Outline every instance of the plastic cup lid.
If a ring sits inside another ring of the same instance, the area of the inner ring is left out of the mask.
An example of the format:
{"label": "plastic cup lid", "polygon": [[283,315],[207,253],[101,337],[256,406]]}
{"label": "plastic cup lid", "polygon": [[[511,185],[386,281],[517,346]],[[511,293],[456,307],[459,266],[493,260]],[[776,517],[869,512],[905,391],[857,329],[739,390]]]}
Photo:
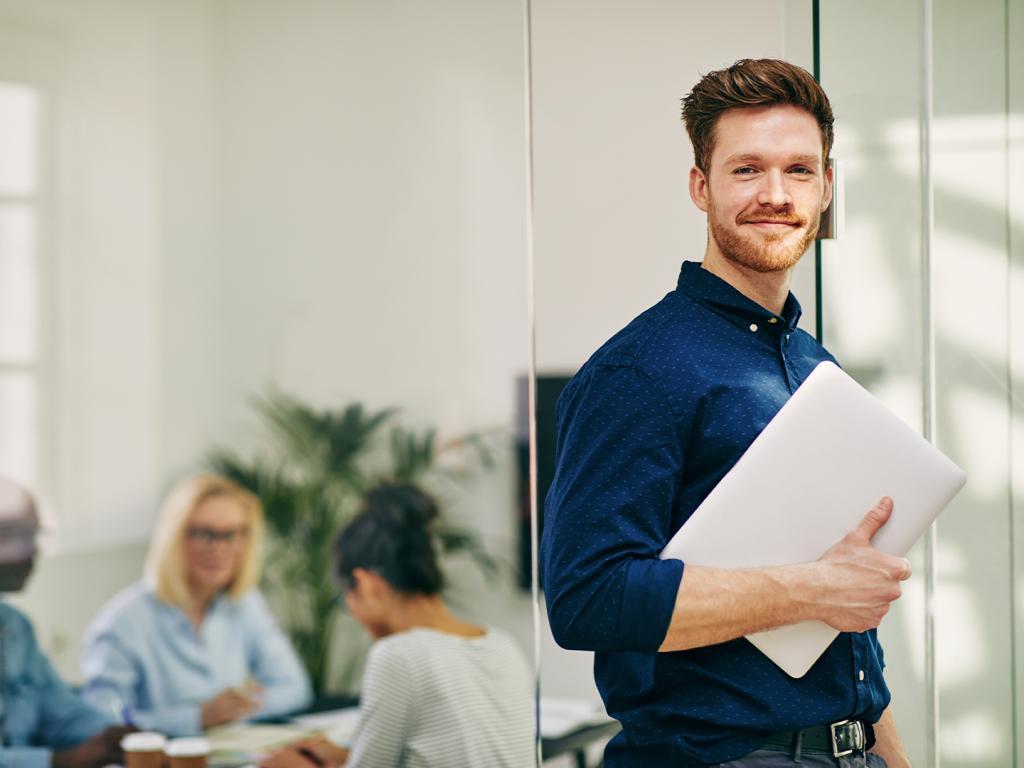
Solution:
{"label": "plastic cup lid", "polygon": [[169,757],[186,757],[207,756],[210,752],[210,746],[208,741],[204,738],[178,738],[168,742],[165,748],[165,754]]}
{"label": "plastic cup lid", "polygon": [[136,752],[143,751],[162,751],[167,741],[166,737],[162,734],[154,732],[135,732],[124,735],[121,740],[120,745],[123,750]]}

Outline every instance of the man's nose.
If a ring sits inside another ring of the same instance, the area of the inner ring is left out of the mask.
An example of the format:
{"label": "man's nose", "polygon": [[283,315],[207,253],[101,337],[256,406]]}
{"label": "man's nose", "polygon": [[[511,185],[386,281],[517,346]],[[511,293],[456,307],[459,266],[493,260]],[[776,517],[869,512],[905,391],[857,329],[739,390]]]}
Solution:
{"label": "man's nose", "polygon": [[758,202],[760,206],[778,209],[788,207],[792,202],[786,186],[783,172],[776,170],[764,174],[761,186],[758,192]]}

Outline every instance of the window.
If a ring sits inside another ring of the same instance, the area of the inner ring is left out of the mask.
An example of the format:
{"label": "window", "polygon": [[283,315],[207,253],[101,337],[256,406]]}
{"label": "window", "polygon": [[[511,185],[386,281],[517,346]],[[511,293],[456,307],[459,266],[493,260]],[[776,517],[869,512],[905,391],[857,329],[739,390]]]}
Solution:
{"label": "window", "polygon": [[39,399],[41,370],[40,317],[40,256],[39,237],[41,213],[40,164],[40,95],[36,88],[23,84],[0,81],[0,472],[11,476],[34,488],[39,481]]}

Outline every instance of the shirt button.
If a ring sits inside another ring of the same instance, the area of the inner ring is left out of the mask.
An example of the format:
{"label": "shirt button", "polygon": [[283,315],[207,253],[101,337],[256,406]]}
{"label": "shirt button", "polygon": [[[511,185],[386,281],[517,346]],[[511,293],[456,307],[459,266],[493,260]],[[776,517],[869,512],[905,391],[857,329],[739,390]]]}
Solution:
{"label": "shirt button", "polygon": [[771,317],[768,322],[771,324],[776,324],[778,321],[779,320],[775,317]]}
{"label": "shirt button", "polygon": [[865,678],[865,674],[863,670],[860,670],[858,674],[859,680],[864,682]]}
{"label": "shirt button", "polygon": [[752,323],[749,327],[750,331],[753,332],[757,332],[758,328],[757,324]]}

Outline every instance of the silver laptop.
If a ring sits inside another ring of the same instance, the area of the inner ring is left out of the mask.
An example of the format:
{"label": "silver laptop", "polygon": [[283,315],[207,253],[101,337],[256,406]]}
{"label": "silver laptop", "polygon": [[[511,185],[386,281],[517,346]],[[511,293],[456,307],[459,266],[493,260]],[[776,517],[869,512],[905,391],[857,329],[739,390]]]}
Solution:
{"label": "silver laptop", "polygon": [[[891,519],[876,535],[872,543],[883,552],[903,557],[962,487],[967,475],[958,467],[833,363],[820,363],[663,550],[661,558],[676,558],[690,564],[732,568],[762,567],[813,561],[854,528],[882,496],[892,496],[895,505]],[[792,677],[803,677],[839,633],[823,622],[808,621],[750,635],[746,638]]]}

